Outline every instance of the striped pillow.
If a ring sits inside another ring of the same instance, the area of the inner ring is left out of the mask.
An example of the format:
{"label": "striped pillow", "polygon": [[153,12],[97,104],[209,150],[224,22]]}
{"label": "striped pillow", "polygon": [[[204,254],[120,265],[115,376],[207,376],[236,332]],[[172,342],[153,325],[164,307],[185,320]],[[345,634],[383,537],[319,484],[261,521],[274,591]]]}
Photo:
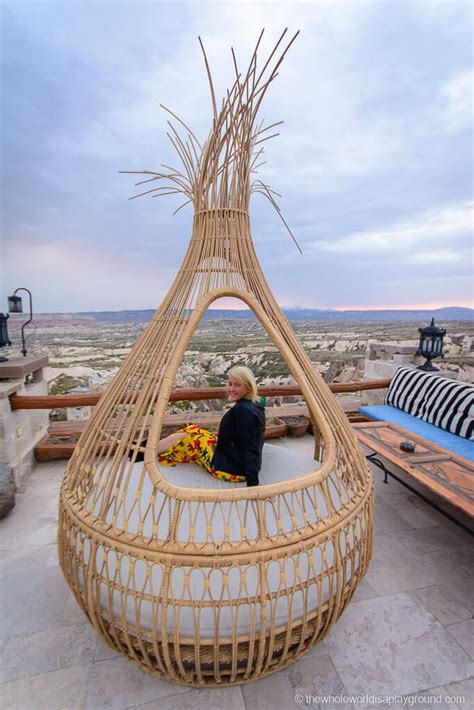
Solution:
{"label": "striped pillow", "polygon": [[474,440],[474,386],[437,375],[406,367],[400,367],[391,381],[385,400],[386,403],[454,434],[469,439]]}

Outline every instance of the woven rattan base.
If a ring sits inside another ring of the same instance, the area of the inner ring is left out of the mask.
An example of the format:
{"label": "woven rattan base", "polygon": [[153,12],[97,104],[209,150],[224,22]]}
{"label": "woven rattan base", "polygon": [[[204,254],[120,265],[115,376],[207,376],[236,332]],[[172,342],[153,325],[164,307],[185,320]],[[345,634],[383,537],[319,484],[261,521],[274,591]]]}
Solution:
{"label": "woven rattan base", "polygon": [[[365,572],[371,555],[373,494],[370,489],[356,510],[344,511],[346,520],[340,519],[331,531],[316,532],[300,543],[272,549],[265,554],[237,555],[235,560],[213,557],[211,569],[209,558],[184,557],[171,563],[163,561],[159,553],[136,549],[132,558],[129,547],[118,539],[111,548],[109,539],[103,537],[99,543],[84,524],[77,527],[64,509],[60,534],[63,570],[80,604],[97,630],[112,649],[131,658],[146,671],[174,682],[189,685],[230,685],[249,682],[285,667],[322,639],[346,607]],[[200,597],[189,587],[172,591],[173,574],[180,569],[204,572],[207,594]],[[239,588],[223,585],[212,593],[209,579],[216,574],[228,580],[236,569],[243,583]],[[254,565],[258,566],[260,583],[254,595],[245,587],[245,570]],[[114,559],[114,567],[98,564],[99,552],[108,547]],[[321,568],[307,567],[304,574],[302,560],[326,559]],[[130,570],[140,563],[147,564],[141,579],[131,577]],[[192,611],[194,633],[190,633],[183,621],[185,610]],[[165,569],[159,587],[150,584],[157,568]],[[273,564],[279,567],[278,586],[271,582],[270,569]],[[212,627],[205,626],[201,614],[212,609]],[[126,559],[128,572],[126,578],[119,573],[121,559]],[[235,623],[226,629],[222,620],[227,612]],[[245,624],[239,623],[239,612],[250,609]],[[276,609],[282,601],[285,611],[283,624]],[[339,553],[329,561],[330,549],[339,549]],[[347,530],[359,531],[352,539]],[[296,572],[289,580],[291,566]]]}

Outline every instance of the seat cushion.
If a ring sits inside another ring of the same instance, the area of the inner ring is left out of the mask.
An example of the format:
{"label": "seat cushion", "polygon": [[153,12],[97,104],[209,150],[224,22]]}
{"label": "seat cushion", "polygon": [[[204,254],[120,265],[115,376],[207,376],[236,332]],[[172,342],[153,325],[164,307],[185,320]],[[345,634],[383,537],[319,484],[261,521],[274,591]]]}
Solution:
{"label": "seat cushion", "polygon": [[[145,537],[156,537],[153,531],[154,515],[147,515],[141,523],[140,514],[149,507],[152,500],[155,511],[160,510],[158,531],[158,538],[165,538],[169,535],[171,510],[161,508],[162,496],[157,494],[149,475],[144,473],[144,466],[142,462],[131,465],[126,461],[127,470],[117,490],[117,497],[124,501],[117,509],[111,507],[105,521],[132,534],[140,531]],[[233,542],[241,540],[241,521],[245,516],[246,538],[254,541],[259,537],[257,516],[253,506],[249,507],[245,499],[234,503],[241,517],[232,515],[227,526],[222,516],[212,515],[216,504],[211,501],[201,502],[196,491],[196,500],[190,502],[187,516],[181,515],[176,531],[177,539],[185,543],[189,538],[189,530],[192,526],[194,542],[203,543],[209,539],[208,526],[212,519],[212,539],[223,543],[228,535]],[[263,448],[262,465],[259,478],[261,484],[279,482],[306,475],[319,468],[320,464],[310,456],[286,448],[265,443]],[[183,463],[173,467],[160,467],[160,474],[172,484],[189,489],[225,489],[246,488],[246,483],[230,483],[215,478],[195,463]],[[340,497],[338,491],[343,492],[344,488],[337,485],[334,471],[328,476],[328,488],[334,508],[337,510],[348,501]],[[293,529],[290,515],[291,499],[282,507],[280,524],[283,531]],[[323,519],[329,515],[327,502],[319,492],[318,500],[320,515]],[[273,519],[266,524],[271,534],[279,532]],[[221,508],[225,515],[232,509],[223,501]]]}
{"label": "seat cushion", "polygon": [[[283,447],[265,443],[263,449],[261,469],[259,475],[259,484],[261,485],[280,482],[305,475],[319,467],[319,462],[315,461],[312,456],[293,451]],[[229,486],[245,488],[247,483],[231,483],[217,479],[195,464],[184,463],[171,467],[160,466],[161,475],[167,480],[175,485],[190,488],[216,488],[228,490]]]}
{"label": "seat cushion", "polygon": [[[192,639],[196,633],[206,638],[231,637],[237,626],[240,633],[245,633],[255,626],[258,633],[260,625],[262,585],[259,563],[241,565],[229,561],[228,567],[220,569],[192,566],[187,559],[181,563],[178,556],[170,579],[166,625],[168,632]],[[343,530],[308,552],[295,552],[290,556],[265,563],[265,576],[267,588],[275,593],[273,601],[267,601],[267,624],[277,627],[285,627],[289,614],[288,603],[291,598],[293,620],[315,611],[325,603],[337,581],[336,557],[339,553],[345,559],[343,584],[354,574],[360,563],[357,540],[364,534],[358,519],[347,531]],[[123,619],[125,624],[159,630],[164,622],[158,610],[165,562],[150,563],[142,559],[134,560],[132,569],[129,556],[99,547],[95,559],[97,604],[109,615]],[[250,545],[259,538],[259,527],[255,510],[244,500],[216,504],[211,501],[201,501],[196,493],[196,501],[190,502],[176,527],[176,539],[183,543],[188,542],[192,533],[194,543],[205,543],[209,538],[224,546],[225,540],[238,541],[242,540],[242,526]],[[142,462],[132,465],[125,478],[123,505],[105,520],[119,528],[123,527],[131,533],[138,532],[145,537],[152,537],[172,527],[173,507],[163,504],[148,475],[144,475],[144,466]],[[260,483],[278,482],[309,474],[321,465],[311,457],[280,446],[264,444]],[[215,488],[242,487],[246,484],[230,484],[214,478],[194,463],[159,469],[162,475],[175,484],[192,488]],[[293,528],[292,516],[300,516],[303,512],[293,509],[292,493],[282,495],[278,509],[270,502],[264,502],[263,508],[267,529],[272,537],[283,534]],[[348,501],[343,486],[339,486],[334,471],[328,475],[327,488],[334,510],[340,510]],[[309,523],[329,517],[328,502],[320,491],[316,488],[317,506],[309,505],[306,512]],[[155,515],[148,515],[141,525],[137,509],[145,510],[152,502],[160,511],[160,523],[153,526]],[[209,584],[214,598],[227,600],[219,610],[203,602],[209,598]],[[307,599],[298,588],[299,582],[309,582]],[[108,581],[111,568],[116,571],[113,586]],[[137,603],[137,598],[141,596],[145,589],[149,596]],[[290,590],[281,596],[276,592],[283,587]],[[197,611],[195,603],[200,600],[203,604]],[[88,551],[84,549],[84,560],[88,562]],[[102,580],[103,569],[110,571]]]}
{"label": "seat cushion", "polygon": [[395,407],[388,405],[375,405],[371,406],[364,406],[357,410],[371,419],[379,421],[386,421],[398,425],[423,438],[473,462],[474,460],[474,442],[448,432],[432,424],[426,422],[412,415],[402,411]]}

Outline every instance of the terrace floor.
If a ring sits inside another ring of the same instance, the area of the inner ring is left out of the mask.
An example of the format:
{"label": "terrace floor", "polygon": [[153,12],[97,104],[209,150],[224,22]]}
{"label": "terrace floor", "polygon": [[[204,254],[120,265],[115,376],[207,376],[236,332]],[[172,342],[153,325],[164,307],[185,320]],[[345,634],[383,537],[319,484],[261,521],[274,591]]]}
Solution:
{"label": "terrace floor", "polygon": [[[243,686],[218,689],[190,689],[152,677],[106,647],[84,617],[64,581],[56,555],[57,499],[65,462],[39,463],[16,500],[16,506],[0,523],[0,591],[2,604],[0,654],[0,707],[26,710],[121,709],[130,708],[173,710],[180,708],[231,710],[288,710],[303,706],[314,708],[365,708],[404,707],[419,703],[426,708],[474,708],[474,607],[473,588],[474,553],[471,536],[396,482],[383,483],[383,474],[375,468],[376,490],[375,553],[367,574],[353,600],[327,638],[290,667],[257,682]],[[308,435],[301,439],[284,439],[271,442],[312,453],[313,439]],[[394,699],[374,696],[411,696]]]}

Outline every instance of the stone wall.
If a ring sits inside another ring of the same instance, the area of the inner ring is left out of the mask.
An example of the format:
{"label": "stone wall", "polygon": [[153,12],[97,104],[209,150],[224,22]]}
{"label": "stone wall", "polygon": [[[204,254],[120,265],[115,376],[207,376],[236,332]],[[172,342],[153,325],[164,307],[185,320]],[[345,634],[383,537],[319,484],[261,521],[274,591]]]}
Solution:
{"label": "stone wall", "polygon": [[[418,342],[374,341],[369,341],[365,362],[364,380],[391,379],[399,366],[418,366],[426,362],[424,358],[416,355],[418,347]],[[362,393],[363,405],[376,405],[383,404],[387,390],[381,389],[379,390],[370,390]],[[433,364],[440,370],[439,374],[454,379],[460,379],[457,368],[454,372],[448,364],[444,364],[443,359],[436,359]]]}
{"label": "stone wall", "polygon": [[49,410],[11,410],[9,396],[15,393],[22,395],[47,395],[47,383],[44,376],[44,369],[48,361],[46,357],[27,357],[25,358],[14,358],[0,364],[0,465],[12,472],[16,490],[20,487],[33,468],[34,462],[34,447],[47,433],[49,421]]}

